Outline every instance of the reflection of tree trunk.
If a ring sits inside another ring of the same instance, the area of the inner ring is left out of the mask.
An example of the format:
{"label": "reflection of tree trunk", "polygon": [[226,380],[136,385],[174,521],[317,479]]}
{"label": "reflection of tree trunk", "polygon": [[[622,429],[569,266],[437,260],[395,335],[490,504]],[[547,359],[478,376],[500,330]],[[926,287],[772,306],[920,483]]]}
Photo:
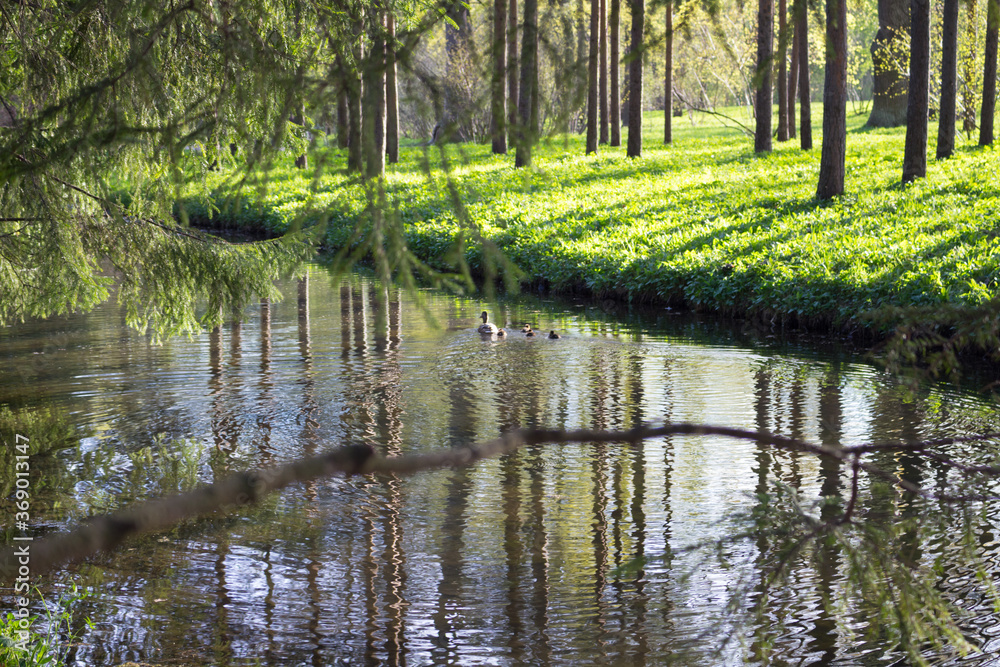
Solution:
{"label": "reflection of tree trunk", "polygon": [[272,348],[271,315],[270,301],[265,298],[260,301],[261,354],[259,387],[260,391],[257,424],[261,431],[258,446],[260,454],[260,465],[265,466],[271,463],[273,456],[273,450],[270,443],[271,427],[271,420],[273,416],[273,399],[272,392],[274,384],[271,365]]}
{"label": "reflection of tree trunk", "polygon": [[226,560],[229,552],[227,538],[223,534],[217,538],[214,568],[216,577],[215,586],[215,611],[213,627],[215,637],[212,637],[213,657],[216,664],[229,664],[232,657],[232,637],[229,626],[228,611],[232,603],[228,593]]}
{"label": "reflection of tree trunk", "polygon": [[631,658],[631,664],[638,666],[645,665],[649,649],[647,630],[647,614],[649,603],[649,597],[646,592],[645,572],[642,563],[645,558],[646,518],[644,507],[645,497],[645,447],[633,447],[634,457],[633,461],[631,517],[633,528],[632,536],[634,547],[633,560],[640,565],[635,570],[635,590],[629,615],[631,626],[629,633],[636,644],[635,653]]}
{"label": "reflection of tree trunk", "polygon": [[351,294],[350,287],[346,284],[340,285],[340,314],[341,336],[341,346],[342,356],[346,358],[350,354],[351,346],[351,313],[352,309]]}
{"label": "reflection of tree trunk", "polygon": [[522,618],[524,602],[520,584],[522,577],[524,550],[521,535],[520,507],[521,503],[520,479],[521,462],[519,453],[515,452],[501,458],[502,480],[502,495],[504,510],[504,548],[506,567],[506,588],[508,596],[505,612],[510,640],[512,664],[525,664],[525,628]]}
{"label": "reflection of tree trunk", "polygon": [[544,469],[544,462],[542,458],[543,447],[536,447],[528,464],[530,484],[531,505],[526,527],[531,537],[531,576],[534,583],[530,607],[532,626],[537,634],[531,639],[536,652],[532,664],[547,665],[551,663],[551,649],[548,634],[549,582],[547,542],[544,505],[546,496]]}
{"label": "reflection of tree trunk", "polygon": [[593,503],[592,540],[594,552],[594,572],[595,576],[594,607],[596,611],[595,624],[599,631],[598,638],[602,645],[608,642],[612,634],[607,629],[609,612],[605,599],[607,584],[606,574],[608,567],[608,523],[606,509],[608,504],[607,491],[607,446],[603,443],[594,445],[592,455]]}
{"label": "reflection of tree trunk", "polygon": [[354,340],[354,353],[360,356],[367,356],[367,330],[366,307],[364,291],[356,287],[351,287],[352,316],[352,325]]}
{"label": "reflection of tree trunk", "polygon": [[[314,455],[317,448],[315,429],[318,425],[315,418],[317,404],[315,394],[315,378],[313,372],[313,361],[311,351],[311,338],[309,304],[309,280],[308,275],[298,280],[297,301],[299,353],[303,366],[302,404],[297,420],[301,425],[300,437],[305,455]],[[306,495],[311,501],[316,496],[316,483],[311,481],[306,484]]]}
{"label": "reflection of tree trunk", "polygon": [[[756,428],[760,431],[768,431],[771,417],[771,371],[765,366],[761,366],[755,373],[755,414]],[[755,494],[758,499],[757,510],[762,517],[768,514],[764,499],[770,496],[770,485],[769,480],[773,458],[772,452],[766,445],[758,444],[756,447],[754,471],[757,475]],[[760,580],[754,587],[755,594],[762,597],[768,592],[770,581],[766,572],[770,558],[770,544],[767,531],[761,526],[757,533],[756,544],[757,550],[756,565],[760,573]],[[772,637],[771,632],[767,627],[757,628],[754,634],[755,638],[750,648],[750,654],[759,659],[765,649],[759,643],[761,637]]]}
{"label": "reflection of tree trunk", "polygon": [[873,66],[873,91],[872,110],[866,125],[872,127],[895,127],[903,125],[906,120],[907,96],[907,81],[904,73],[905,63],[902,71],[894,59],[901,55],[900,50],[901,40],[908,34],[910,22],[908,0],[878,0],[879,29],[871,46],[871,54]]}
{"label": "reflection of tree trunk", "polygon": [[907,109],[907,127],[904,148],[903,171],[902,181],[905,183],[926,176],[928,129],[930,45],[930,0],[911,0],[910,76]]}

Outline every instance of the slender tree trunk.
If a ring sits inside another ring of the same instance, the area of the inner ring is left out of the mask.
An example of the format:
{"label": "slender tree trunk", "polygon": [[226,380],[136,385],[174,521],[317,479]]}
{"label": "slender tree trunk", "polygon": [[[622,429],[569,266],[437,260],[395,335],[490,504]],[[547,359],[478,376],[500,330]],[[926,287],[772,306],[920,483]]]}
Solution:
{"label": "slender tree trunk", "polygon": [[903,173],[902,179],[904,183],[926,176],[929,92],[930,28],[930,0],[911,0],[911,28],[910,75],[907,110],[907,127],[904,148]]}
{"label": "slender tree trunk", "polygon": [[508,88],[507,101],[507,127],[508,145],[516,145],[517,135],[519,104],[519,93],[518,33],[518,4],[517,0],[508,0],[508,7],[509,11],[507,37],[507,84]]}
{"label": "slender tree trunk", "polygon": [[844,191],[846,147],[846,110],[847,96],[846,89],[847,67],[847,0],[826,0],[826,62],[825,69],[822,148],[817,198],[823,200],[841,195]]}
{"label": "slender tree trunk", "polygon": [[[300,104],[299,108],[295,116],[294,121],[302,127],[304,134],[306,125],[305,120],[305,106]],[[296,158],[294,163],[297,168],[304,169],[308,168],[308,155],[305,151]]]}
{"label": "slender tree trunk", "polygon": [[802,150],[811,150],[813,146],[811,126],[811,93],[809,71],[808,14],[805,0],[800,0],[797,4],[796,31],[799,35],[799,80],[798,84],[800,99],[800,146]]}
{"label": "slender tree trunk", "polygon": [[630,46],[632,58],[629,64],[628,134],[627,143],[627,157],[640,157],[642,146],[642,111],[643,89],[643,49],[645,6],[645,0],[631,0],[631,23]]}
{"label": "slender tree trunk", "polygon": [[962,75],[963,131],[970,135],[976,128],[976,121],[977,93],[979,92],[974,84],[976,68],[978,63],[978,37],[977,2],[970,1],[965,3],[967,9],[966,32],[966,55],[962,59]]}
{"label": "slender tree trunk", "polygon": [[791,16],[789,28],[793,33],[787,89],[787,110],[789,139],[794,139],[796,135],[796,102],[799,61],[799,31],[797,27],[797,15],[796,4],[802,0],[793,0],[791,7]]}
{"label": "slender tree trunk", "polygon": [[506,71],[507,25],[507,0],[494,0],[493,42],[492,46],[493,64],[491,117],[492,150],[493,154],[505,154],[507,150],[506,121],[506,97],[505,93]]}
{"label": "slender tree trunk", "polygon": [[783,142],[789,140],[789,123],[788,110],[787,81],[787,35],[788,31],[787,20],[786,0],[779,0],[778,7],[778,21],[779,27],[777,56],[778,70],[776,77],[778,85],[778,141]]}
{"label": "slender tree trunk", "polygon": [[665,49],[664,72],[664,145],[672,144],[672,76],[673,54],[673,26],[672,3],[668,0],[665,10]]}
{"label": "slender tree trunk", "polygon": [[897,127],[906,123],[907,95],[907,80],[894,61],[892,50],[898,51],[899,41],[908,33],[910,24],[908,0],[878,0],[879,29],[870,48],[873,66],[873,97],[872,110],[866,125],[872,127]]}
{"label": "slender tree trunk", "polygon": [[591,0],[590,29],[590,44],[588,62],[587,113],[586,140],[586,154],[596,153],[598,145],[598,116],[599,106],[598,102],[599,76],[598,70],[599,66],[599,32],[600,0]]}
{"label": "slender tree trunk", "polygon": [[609,34],[610,52],[610,97],[609,101],[610,109],[610,146],[617,147],[621,146],[621,105],[620,82],[620,52],[619,47],[620,25],[620,0],[610,0]]}
{"label": "slender tree trunk", "polygon": [[599,15],[600,20],[599,51],[600,55],[599,70],[599,109],[600,123],[599,144],[607,144],[609,140],[608,78],[608,46],[607,23],[607,13],[606,0],[600,0]]}
{"label": "slender tree trunk", "polygon": [[942,159],[950,157],[954,153],[956,128],[957,84],[958,31],[959,17],[959,0],[944,0],[943,9],[942,36],[941,87],[940,93],[938,139],[936,157]]}
{"label": "slender tree trunk", "polygon": [[337,144],[340,149],[347,148],[349,144],[349,124],[348,91],[350,87],[350,83],[349,78],[353,75],[347,71],[342,55],[336,55],[336,68],[342,78],[340,84],[337,96],[337,115],[336,119],[337,135]]}
{"label": "slender tree trunk", "polygon": [[537,55],[538,37],[537,33],[538,9],[538,0],[525,0],[522,38],[520,84],[518,141],[516,145],[515,167],[530,167],[532,163],[532,150],[537,132],[538,113],[537,88]]}
{"label": "slender tree trunk", "polygon": [[756,90],[755,99],[755,113],[756,117],[754,151],[759,152],[770,152],[772,148],[772,83],[771,70],[773,55],[773,0],[758,0],[757,66],[754,78]]}
{"label": "slender tree trunk", "polygon": [[356,68],[362,67],[363,57],[362,36],[363,28],[362,21],[355,21],[354,30],[353,59],[355,64],[348,76],[348,123],[349,127],[348,156],[348,171],[358,173],[363,172],[362,131],[362,104],[363,90],[361,74]]}
{"label": "slender tree trunk", "polygon": [[1000,34],[1000,0],[988,0],[987,13],[987,27],[985,39],[985,48],[983,90],[981,112],[979,146],[993,145],[994,137],[994,123],[996,96],[997,64],[998,52],[998,34]]}
{"label": "slender tree trunk", "polygon": [[396,66],[395,20],[393,14],[389,12],[386,19],[387,35],[386,55],[385,59],[386,65],[386,129],[385,133],[386,141],[386,151],[387,161],[392,164],[398,163],[399,128],[398,105],[398,88]]}
{"label": "slender tree trunk", "polygon": [[376,178],[384,174],[385,156],[384,149],[385,119],[385,92],[383,14],[377,7],[371,7],[370,12],[369,25],[371,45],[364,71],[365,85],[362,125],[365,167],[365,173],[367,178]]}

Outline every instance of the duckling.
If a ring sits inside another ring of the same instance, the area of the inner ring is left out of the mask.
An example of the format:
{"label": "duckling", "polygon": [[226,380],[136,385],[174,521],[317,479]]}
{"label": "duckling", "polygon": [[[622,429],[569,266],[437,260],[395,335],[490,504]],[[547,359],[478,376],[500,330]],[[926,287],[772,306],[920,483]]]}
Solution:
{"label": "duckling", "polygon": [[560,339],[561,335],[556,333],[554,330],[551,330],[549,335],[548,336],[549,339]]}
{"label": "duckling", "polygon": [[525,336],[528,337],[533,337],[535,336],[535,332],[529,328],[525,333]]}
{"label": "duckling", "polygon": [[506,332],[504,328],[499,328],[497,331],[496,336],[499,338],[503,338],[506,336]]}
{"label": "duckling", "polygon": [[478,327],[477,332],[484,335],[497,335],[499,330],[494,324],[487,322],[488,318],[488,313],[484,310],[479,317],[483,320],[483,324]]}
{"label": "duckling", "polygon": [[520,332],[527,334],[533,331],[530,324],[525,323],[522,328]]}

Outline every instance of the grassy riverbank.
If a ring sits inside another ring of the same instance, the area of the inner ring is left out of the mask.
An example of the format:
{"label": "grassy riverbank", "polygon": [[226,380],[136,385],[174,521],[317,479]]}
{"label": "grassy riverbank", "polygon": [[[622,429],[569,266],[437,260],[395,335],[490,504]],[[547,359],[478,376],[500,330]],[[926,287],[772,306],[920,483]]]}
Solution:
{"label": "grassy riverbank", "polygon": [[[864,115],[849,116],[847,195],[827,205],[814,201],[820,146],[805,154],[795,142],[777,144],[770,155],[754,156],[751,138],[710,118],[676,119],[673,147],[662,146],[662,114],[651,113],[646,118],[644,156],[637,160],[626,159],[623,148],[603,148],[597,156],[583,157],[582,136],[551,140],[537,150],[535,171],[514,170],[512,156],[492,156],[488,146],[451,146],[443,154],[436,149],[403,149],[400,164],[388,167],[388,200],[403,222],[410,249],[429,264],[442,269],[461,227],[448,182],[460,196],[469,219],[523,271],[525,280],[567,290],[822,326],[852,327],[858,314],[885,305],[983,304],[997,292],[1000,261],[1000,191],[998,151],[978,149],[960,137],[958,154],[948,161],[930,161],[927,178],[904,188],[899,185],[905,130],[863,130]],[[211,221],[254,231],[282,232],[297,218],[311,221],[329,213],[326,242],[333,249],[350,241],[366,201],[363,188],[340,171],[315,180],[292,167],[277,170],[264,195],[253,195],[240,211],[225,210]],[[194,203],[188,208],[195,223],[207,223],[204,207]],[[482,252],[469,242],[464,253],[475,269]],[[345,160],[338,151],[326,157],[339,167]],[[814,127],[820,127],[821,107],[814,104]]]}

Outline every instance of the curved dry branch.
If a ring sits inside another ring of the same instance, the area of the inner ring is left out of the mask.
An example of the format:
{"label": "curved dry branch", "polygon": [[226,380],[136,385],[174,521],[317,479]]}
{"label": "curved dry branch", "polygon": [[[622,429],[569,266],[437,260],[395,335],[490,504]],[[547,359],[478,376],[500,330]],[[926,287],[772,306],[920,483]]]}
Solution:
{"label": "curved dry branch", "polygon": [[[913,443],[891,443],[836,447],[815,444],[766,432],[698,424],[680,423],[660,426],[642,426],[626,431],[525,429],[506,433],[493,440],[449,449],[397,457],[382,457],[367,445],[344,446],[317,457],[298,460],[283,466],[235,474],[219,482],[179,495],[152,500],[114,514],[92,517],[73,529],[34,541],[20,541],[0,552],[0,581],[10,581],[45,573],[67,563],[84,559],[99,552],[112,550],[131,536],[165,529],[184,520],[206,515],[225,507],[250,504],[275,491],[295,483],[336,475],[375,474],[406,475],[442,468],[470,466],[482,459],[510,453],[524,446],[547,444],[618,442],[637,445],[648,439],[676,435],[715,435],[750,441],[788,451],[804,452],[850,462],[854,484],[848,509],[838,522],[849,521],[860,471],[885,474],[873,466],[859,463],[862,455],[875,451],[898,450],[925,452],[931,446],[1000,437],[997,433]],[[935,460],[966,470],[970,468],[936,455]],[[906,490],[923,495],[930,495],[918,487],[902,484]],[[998,473],[992,468],[971,468],[978,472]]]}

